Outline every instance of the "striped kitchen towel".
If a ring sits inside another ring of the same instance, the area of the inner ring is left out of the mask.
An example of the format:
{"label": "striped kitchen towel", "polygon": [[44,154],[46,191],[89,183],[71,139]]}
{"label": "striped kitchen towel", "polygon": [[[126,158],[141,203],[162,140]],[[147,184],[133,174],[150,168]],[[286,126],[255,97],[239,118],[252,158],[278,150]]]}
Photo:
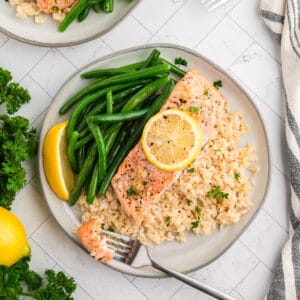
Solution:
{"label": "striped kitchen towel", "polygon": [[282,251],[279,263],[274,272],[274,278],[266,298],[274,300],[285,299],[289,299],[293,300],[300,299],[300,129],[300,27],[300,0],[261,0],[260,12],[265,22],[269,27],[276,38],[281,41],[281,54],[283,81],[286,93],[286,118],[286,134],[289,172],[291,195],[290,226],[290,233],[289,238]]}

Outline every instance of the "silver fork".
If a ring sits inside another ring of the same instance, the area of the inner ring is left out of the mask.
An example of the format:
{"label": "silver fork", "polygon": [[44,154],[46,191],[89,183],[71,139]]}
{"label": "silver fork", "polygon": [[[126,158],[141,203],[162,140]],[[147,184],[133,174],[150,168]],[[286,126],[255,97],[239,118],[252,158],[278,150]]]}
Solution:
{"label": "silver fork", "polygon": [[108,247],[114,250],[115,254],[114,259],[120,261],[133,267],[138,268],[144,266],[150,266],[163,272],[193,287],[205,293],[218,299],[227,300],[235,300],[231,296],[220,291],[214,288],[196,280],[188,276],[178,272],[166,266],[165,266],[154,260],[147,248],[138,241],[130,238],[126,236],[110,231],[102,230],[102,233],[106,234]]}
{"label": "silver fork", "polygon": [[231,0],[201,0],[201,4],[202,4],[204,8],[209,7],[208,10],[209,11],[211,11],[225,4]]}

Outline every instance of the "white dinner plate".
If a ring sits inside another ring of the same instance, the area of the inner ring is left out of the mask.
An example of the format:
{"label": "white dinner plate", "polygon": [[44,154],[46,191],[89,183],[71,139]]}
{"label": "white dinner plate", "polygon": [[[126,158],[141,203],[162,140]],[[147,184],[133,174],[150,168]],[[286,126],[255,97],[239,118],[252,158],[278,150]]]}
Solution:
{"label": "white dinner plate", "polygon": [[0,3],[0,31],[7,35],[24,42],[41,46],[55,47],[68,46],[74,45],[89,41],[104,34],[110,30],[131,12],[131,11],[141,0],[126,1],[120,0],[115,1],[114,11],[108,14],[101,12],[96,14],[93,10],[85,21],[80,23],[75,20],[64,33],[58,32],[58,27],[59,23],[48,17],[46,22],[42,24],[36,24],[33,19],[29,17],[25,20],[16,17],[16,10],[6,1],[2,0]]}
{"label": "white dinner plate", "polygon": [[[81,247],[81,243],[75,233],[77,227],[81,225],[79,213],[65,202],[57,198],[48,185],[44,174],[41,151],[44,138],[48,130],[55,124],[67,118],[69,116],[60,116],[58,112],[60,107],[68,98],[87,84],[87,80],[81,79],[79,73],[98,68],[109,68],[124,65],[145,59],[154,47],[161,51],[161,56],[171,61],[178,57],[186,58],[189,67],[197,67],[210,81],[222,80],[223,84],[222,92],[230,102],[230,110],[237,110],[245,113],[245,119],[252,129],[242,137],[240,146],[250,143],[255,145],[258,159],[257,164],[260,170],[255,179],[256,183],[251,190],[250,197],[253,206],[247,214],[242,217],[239,223],[226,227],[221,230],[215,230],[211,235],[198,237],[193,234],[189,234],[185,243],[181,244],[176,241],[163,243],[153,247],[150,251],[156,260],[181,272],[187,273],[198,269],[210,263],[219,257],[233,244],[252,221],[262,206],[268,189],[270,177],[270,165],[269,148],[264,123],[254,103],[244,90],[231,76],[208,60],[195,52],[185,48],[168,44],[158,44],[138,47],[118,52],[95,61],[84,67],[77,72],[68,80],[63,85],[50,106],[44,121],[40,137],[39,162],[39,169],[42,186],[46,200],[53,215],[65,232]],[[157,271],[150,267],[144,267],[136,269],[114,260],[107,265],[117,270],[137,276],[154,277],[164,276],[161,272]]]}

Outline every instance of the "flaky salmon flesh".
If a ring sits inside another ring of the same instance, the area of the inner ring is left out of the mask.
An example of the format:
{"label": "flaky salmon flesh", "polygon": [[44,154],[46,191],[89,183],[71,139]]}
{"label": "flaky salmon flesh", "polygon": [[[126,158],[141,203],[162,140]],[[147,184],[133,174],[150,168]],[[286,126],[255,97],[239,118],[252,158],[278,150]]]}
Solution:
{"label": "flaky salmon flesh", "polygon": [[[124,211],[135,225],[140,225],[152,204],[157,199],[177,180],[182,171],[173,172],[160,170],[149,162],[145,155],[140,142],[132,149],[119,167],[117,172],[112,180],[112,186],[117,197]],[[208,141],[211,133],[217,121],[217,115],[218,111],[224,108],[224,99],[221,93],[196,69],[191,69],[175,86],[170,96],[164,105],[161,110],[174,108],[189,112],[192,107],[198,107],[197,111],[193,113],[193,117],[198,121],[203,137],[203,146]]]}
{"label": "flaky salmon flesh", "polygon": [[76,0],[37,0],[37,5],[41,11],[42,11],[47,14],[54,14],[52,13],[59,11],[57,10],[62,10],[70,7],[78,1]]}
{"label": "flaky salmon flesh", "polygon": [[108,248],[106,240],[106,235],[101,234],[101,225],[99,219],[93,219],[87,223],[80,226],[77,230],[78,235],[83,245],[96,260],[103,262],[109,261],[113,259],[115,253],[112,249]]}

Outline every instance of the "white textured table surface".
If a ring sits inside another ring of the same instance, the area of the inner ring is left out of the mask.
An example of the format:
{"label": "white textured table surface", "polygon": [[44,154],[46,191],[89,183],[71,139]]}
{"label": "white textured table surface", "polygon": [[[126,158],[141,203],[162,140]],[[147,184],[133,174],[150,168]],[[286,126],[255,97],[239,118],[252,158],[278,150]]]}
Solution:
{"label": "white textured table surface", "polygon": [[[233,0],[226,6],[209,14],[200,6],[200,0],[143,0],[133,13],[113,30],[101,38],[79,46],[55,49],[44,48],[23,44],[0,34],[0,65],[12,71],[14,78],[28,88],[33,98],[30,104],[21,109],[20,113],[29,118],[33,125],[40,129],[48,106],[61,85],[75,70],[88,62],[117,50],[140,44],[155,42],[172,42],[192,48],[211,59],[236,77],[248,90],[257,104],[265,120],[271,144],[272,166],[272,176],[270,193],[262,210],[248,229],[234,245],[220,258],[209,266],[194,273],[193,277],[229,293],[238,299],[262,299],[272,279],[272,273],[282,247],[288,235],[288,197],[284,131],[284,95],[281,78],[279,46],[262,22],[258,14],[259,0]],[[153,279],[137,278],[116,272],[99,263],[95,262],[66,236],[51,216],[42,194],[37,169],[37,158],[26,164],[28,172],[28,184],[17,196],[13,206],[13,212],[17,214],[24,223],[30,238],[32,249],[32,268],[41,272],[46,268],[62,269],[75,278],[78,284],[75,299],[208,299],[211,298],[172,279]]]}

